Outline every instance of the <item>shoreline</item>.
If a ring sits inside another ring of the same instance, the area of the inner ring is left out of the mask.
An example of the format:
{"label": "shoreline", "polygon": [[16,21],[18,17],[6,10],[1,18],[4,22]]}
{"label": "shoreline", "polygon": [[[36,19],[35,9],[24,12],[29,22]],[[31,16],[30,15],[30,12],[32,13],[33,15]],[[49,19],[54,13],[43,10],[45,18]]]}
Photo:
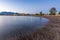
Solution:
{"label": "shoreline", "polygon": [[43,16],[43,18],[46,18],[50,20],[47,25],[44,26],[44,28],[40,29],[33,33],[24,37],[22,37],[22,40],[26,39],[27,40],[60,40],[60,18],[59,20],[60,16]]}
{"label": "shoreline", "polygon": [[7,39],[12,40],[60,40],[60,18],[59,20],[60,16],[43,16],[41,17],[49,19],[49,22],[41,29],[37,29],[37,31],[32,33],[27,33],[27,35],[22,35],[24,34],[21,35],[17,34],[17,36],[10,38]]}

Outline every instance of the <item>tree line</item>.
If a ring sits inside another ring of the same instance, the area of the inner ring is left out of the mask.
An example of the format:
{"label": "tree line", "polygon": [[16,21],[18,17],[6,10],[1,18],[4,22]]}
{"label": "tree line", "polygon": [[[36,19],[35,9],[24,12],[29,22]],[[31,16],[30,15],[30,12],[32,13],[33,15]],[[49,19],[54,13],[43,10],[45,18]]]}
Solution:
{"label": "tree line", "polygon": [[[9,15],[20,16],[42,16],[46,15],[46,14],[41,11],[41,12],[33,14],[28,13],[28,14],[23,13],[19,13],[9,12],[1,12],[0,15]],[[57,9],[54,7],[52,7],[49,11],[49,13],[47,15],[56,15],[57,13]],[[60,12],[58,12],[58,15],[60,15]]]}
{"label": "tree line", "polygon": [[[53,7],[49,10],[49,14],[47,15],[56,15],[57,11],[55,7]],[[42,15],[40,16],[44,15],[42,11],[41,10],[40,14],[36,13],[36,15]],[[58,15],[60,15],[60,12],[58,12]]]}

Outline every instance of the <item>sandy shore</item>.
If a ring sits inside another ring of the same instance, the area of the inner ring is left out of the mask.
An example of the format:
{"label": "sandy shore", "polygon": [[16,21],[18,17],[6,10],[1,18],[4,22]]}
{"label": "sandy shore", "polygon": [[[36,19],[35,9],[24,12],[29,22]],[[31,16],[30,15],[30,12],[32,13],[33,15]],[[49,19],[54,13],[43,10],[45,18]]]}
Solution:
{"label": "sandy shore", "polygon": [[45,28],[39,29],[37,31],[30,34],[28,34],[24,36],[24,35],[16,37],[13,37],[12,40],[60,40],[60,16],[42,16],[45,18],[49,19],[49,20],[48,24],[43,27]]}
{"label": "sandy shore", "polygon": [[47,25],[45,25],[45,27],[41,29],[38,30],[30,35],[23,37],[22,36],[23,40],[60,40],[60,16],[45,16],[43,17],[49,19],[49,21]]}

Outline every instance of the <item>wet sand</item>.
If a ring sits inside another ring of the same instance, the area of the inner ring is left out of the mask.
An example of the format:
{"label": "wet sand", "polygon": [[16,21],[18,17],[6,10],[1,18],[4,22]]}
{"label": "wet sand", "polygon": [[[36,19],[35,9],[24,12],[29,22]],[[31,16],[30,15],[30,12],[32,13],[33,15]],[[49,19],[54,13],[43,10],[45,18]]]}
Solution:
{"label": "wet sand", "polygon": [[[27,40],[60,40],[60,16],[42,16],[45,18],[49,19],[49,20],[48,24],[44,26],[44,28],[38,30],[25,38]],[[24,38],[24,37],[23,36],[23,38]]]}
{"label": "wet sand", "polygon": [[28,32],[27,35],[22,35],[24,34],[19,35],[18,33],[18,35],[14,37],[8,38],[10,40],[60,40],[60,16],[42,16],[45,18],[49,19],[48,25],[47,23],[44,27],[45,28],[39,29],[35,32],[29,34]]}

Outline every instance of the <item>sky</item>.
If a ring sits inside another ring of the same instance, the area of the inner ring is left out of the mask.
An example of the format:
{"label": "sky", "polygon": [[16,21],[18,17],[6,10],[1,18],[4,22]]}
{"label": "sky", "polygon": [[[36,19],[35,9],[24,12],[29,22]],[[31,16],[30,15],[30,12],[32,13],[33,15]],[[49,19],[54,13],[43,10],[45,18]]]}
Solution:
{"label": "sky", "polygon": [[49,13],[50,8],[55,7],[57,10],[58,13],[60,10],[60,0],[0,0],[0,12],[7,11],[8,12],[12,12],[25,13],[39,13],[41,11],[44,13]]}

